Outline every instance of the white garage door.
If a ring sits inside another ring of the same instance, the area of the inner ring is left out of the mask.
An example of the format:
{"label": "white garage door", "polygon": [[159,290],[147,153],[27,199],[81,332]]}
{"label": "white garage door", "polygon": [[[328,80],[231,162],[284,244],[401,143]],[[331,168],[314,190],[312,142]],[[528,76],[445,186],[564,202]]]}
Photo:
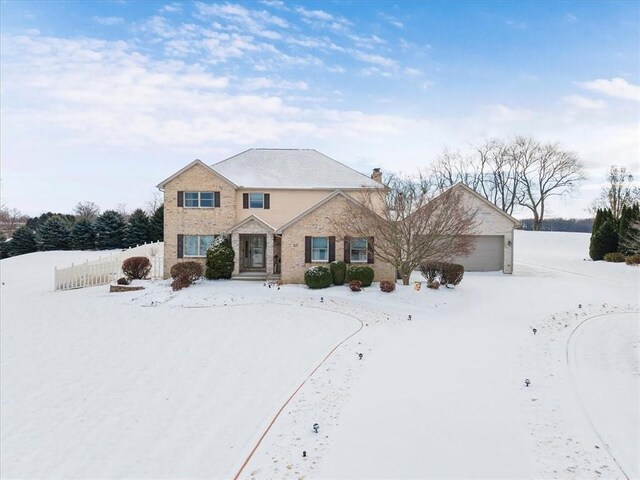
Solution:
{"label": "white garage door", "polygon": [[454,259],[452,263],[458,263],[463,265],[466,271],[502,271],[504,262],[504,236],[484,236],[473,236],[474,246],[473,252],[467,257],[459,257]]}

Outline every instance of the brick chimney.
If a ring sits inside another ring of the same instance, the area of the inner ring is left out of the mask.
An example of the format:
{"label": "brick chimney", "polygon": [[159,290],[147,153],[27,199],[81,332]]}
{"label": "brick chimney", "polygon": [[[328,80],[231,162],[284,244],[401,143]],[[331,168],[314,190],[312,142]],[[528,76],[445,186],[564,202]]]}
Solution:
{"label": "brick chimney", "polygon": [[381,168],[374,168],[370,178],[379,183],[382,183],[382,175]]}

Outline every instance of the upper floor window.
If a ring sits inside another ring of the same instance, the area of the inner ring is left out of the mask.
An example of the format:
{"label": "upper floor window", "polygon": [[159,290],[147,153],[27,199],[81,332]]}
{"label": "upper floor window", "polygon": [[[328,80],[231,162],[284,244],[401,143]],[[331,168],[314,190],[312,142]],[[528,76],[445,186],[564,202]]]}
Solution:
{"label": "upper floor window", "polygon": [[368,242],[367,238],[352,238],[350,245],[350,261],[353,263],[367,263],[368,259]]}
{"label": "upper floor window", "polygon": [[249,193],[243,193],[243,209],[270,209],[270,193],[254,192]]}
{"label": "upper floor window", "polygon": [[260,209],[264,208],[264,194],[262,193],[250,193],[249,196],[249,207],[252,208],[260,208]]}
{"label": "upper floor window", "polygon": [[[208,208],[219,207],[219,192],[208,192],[188,191],[178,193],[183,193],[184,197],[184,207],[189,208]],[[178,206],[182,206],[180,203],[180,196]]]}

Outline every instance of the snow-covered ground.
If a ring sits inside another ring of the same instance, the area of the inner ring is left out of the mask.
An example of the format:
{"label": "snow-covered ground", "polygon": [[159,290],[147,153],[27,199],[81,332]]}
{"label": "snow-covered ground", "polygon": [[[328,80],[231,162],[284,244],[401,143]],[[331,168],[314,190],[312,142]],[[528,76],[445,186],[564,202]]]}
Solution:
{"label": "snow-covered ground", "polygon": [[1,261],[1,478],[234,478],[242,467],[241,478],[640,478],[638,398],[640,371],[638,363],[640,269],[624,265],[587,261],[587,234],[517,232],[515,274],[468,273],[456,289],[430,290],[399,286],[391,295],[380,292],[375,285],[357,294],[342,286],[314,292],[302,286],[271,287],[250,282],[202,282],[180,292],[172,292],[166,281],[142,282],[146,290],[109,295],[107,286],[53,293],[53,265],[64,266],[98,254],[78,252],[39,253]]}

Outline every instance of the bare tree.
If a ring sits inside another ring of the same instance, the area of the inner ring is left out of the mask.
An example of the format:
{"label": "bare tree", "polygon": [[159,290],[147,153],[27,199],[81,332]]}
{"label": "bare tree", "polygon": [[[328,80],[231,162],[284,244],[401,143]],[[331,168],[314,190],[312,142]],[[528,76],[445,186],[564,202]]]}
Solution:
{"label": "bare tree", "polygon": [[98,205],[93,202],[87,201],[85,202],[79,202],[75,205],[74,209],[74,213],[77,220],[81,220],[94,221],[98,217],[100,213],[100,209]]}
{"label": "bare tree", "polygon": [[341,234],[355,236],[375,236],[375,253],[378,258],[395,266],[404,284],[408,285],[411,273],[423,262],[445,260],[457,256],[470,254],[472,247],[472,241],[469,235],[476,225],[475,210],[469,207],[463,200],[459,189],[450,189],[436,196],[431,183],[427,178],[404,178],[393,176],[385,179],[386,188],[374,193],[365,194],[355,202],[347,202],[347,211],[341,220],[334,220],[335,229]]}
{"label": "bare tree", "polygon": [[633,175],[623,166],[611,165],[607,177],[607,185],[602,188],[599,198],[594,201],[591,207],[592,213],[596,212],[598,208],[607,208],[611,210],[615,219],[619,221],[623,207],[630,207],[635,203],[640,203],[640,187],[635,184]]}
{"label": "bare tree", "polygon": [[4,233],[8,237],[12,236],[16,229],[26,224],[29,219],[28,215],[25,215],[15,208],[9,209],[5,203],[0,210],[0,231]]}
{"label": "bare tree", "polygon": [[152,194],[151,198],[147,201],[146,206],[146,213],[151,216],[163,203],[164,199],[163,198],[163,194],[157,191]]}
{"label": "bare tree", "polygon": [[439,157],[434,165],[428,170],[427,174],[436,187],[442,191],[458,183],[462,183],[476,191],[480,191],[481,176],[480,167],[471,156],[464,156],[458,151],[451,151],[446,149]]}
{"label": "bare tree", "polygon": [[533,229],[538,231],[544,218],[546,202],[551,196],[563,196],[569,194],[584,178],[584,166],[575,153],[561,149],[559,144],[542,144],[528,137],[517,137],[514,141],[514,158],[518,166],[520,187],[518,195],[518,204],[530,210],[533,215]]}

